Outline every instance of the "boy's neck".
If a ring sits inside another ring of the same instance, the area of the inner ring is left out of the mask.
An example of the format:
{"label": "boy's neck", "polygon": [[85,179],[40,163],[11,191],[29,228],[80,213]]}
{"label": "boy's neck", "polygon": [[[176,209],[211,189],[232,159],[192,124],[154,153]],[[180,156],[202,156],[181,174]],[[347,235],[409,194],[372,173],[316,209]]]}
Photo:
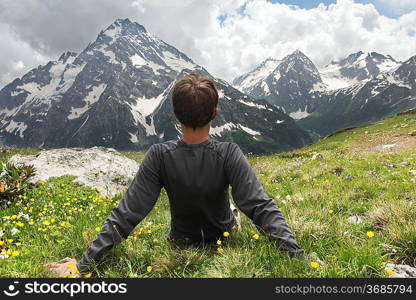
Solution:
{"label": "boy's neck", "polygon": [[193,128],[187,127],[181,124],[182,137],[182,141],[183,141],[188,144],[198,144],[208,140],[209,136],[210,123],[205,126],[194,130]]}

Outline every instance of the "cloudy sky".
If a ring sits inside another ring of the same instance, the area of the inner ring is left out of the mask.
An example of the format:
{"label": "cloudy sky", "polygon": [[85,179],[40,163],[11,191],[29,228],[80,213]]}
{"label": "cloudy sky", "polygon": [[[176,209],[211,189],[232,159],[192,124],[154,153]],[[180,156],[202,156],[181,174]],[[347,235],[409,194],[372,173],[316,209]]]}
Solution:
{"label": "cloudy sky", "polygon": [[319,67],[357,51],[376,51],[383,54],[389,54],[399,60],[404,60],[416,54],[416,0],[268,0],[70,0],[0,0],[0,88],[15,78],[19,77],[29,70],[50,60],[57,59],[62,52],[69,50],[77,52],[82,51],[90,41],[94,41],[100,30],[104,29],[117,18],[129,18],[145,26],[147,30],[184,52],[196,62],[207,68],[212,75],[230,80],[234,77],[250,70],[267,57],[281,58],[297,49],[301,50],[313,60]]}

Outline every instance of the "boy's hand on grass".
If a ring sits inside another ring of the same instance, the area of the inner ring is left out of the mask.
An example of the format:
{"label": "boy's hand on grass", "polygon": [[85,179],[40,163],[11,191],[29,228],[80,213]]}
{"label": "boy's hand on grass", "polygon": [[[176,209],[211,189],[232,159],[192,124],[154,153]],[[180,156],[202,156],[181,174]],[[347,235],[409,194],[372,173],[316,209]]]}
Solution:
{"label": "boy's hand on grass", "polygon": [[49,272],[56,277],[78,278],[82,276],[80,274],[78,271],[76,266],[77,262],[75,259],[70,258],[66,258],[62,259],[60,263],[55,263],[45,264],[43,267]]}

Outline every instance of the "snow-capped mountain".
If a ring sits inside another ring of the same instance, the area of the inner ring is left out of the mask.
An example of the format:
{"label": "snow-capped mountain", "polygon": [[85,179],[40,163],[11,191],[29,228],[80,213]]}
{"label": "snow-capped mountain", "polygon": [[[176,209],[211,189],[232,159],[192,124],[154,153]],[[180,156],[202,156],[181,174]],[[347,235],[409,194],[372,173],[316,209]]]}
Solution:
{"label": "snow-capped mountain", "polygon": [[270,103],[281,108],[293,118],[298,119],[302,118],[308,115],[310,111],[313,111],[316,105],[315,96],[315,92],[323,90],[324,86],[318,70],[310,59],[300,51],[296,50],[295,52],[287,56],[281,61],[275,60],[277,66],[268,74],[264,74],[267,68],[262,68],[262,79],[258,81],[252,86],[246,81],[239,82],[239,78],[250,78],[254,76],[256,72],[251,72],[242,76],[233,81],[236,87],[255,98],[264,98]]}
{"label": "snow-capped mountain", "polygon": [[[416,70],[414,57],[403,63],[397,61],[390,56],[385,56],[374,52],[368,53],[360,52],[350,55],[346,58],[337,62],[333,62],[320,71],[314,65],[303,53],[297,51],[282,60],[280,64],[264,79],[251,86],[247,84],[243,86],[239,85],[234,81],[236,87],[257,99],[264,99],[289,113],[291,117],[297,119],[297,123],[307,130],[322,136],[342,128],[373,122],[405,110],[416,107],[416,97],[415,78]],[[250,78],[250,73],[237,78]]]}
{"label": "snow-capped mountain", "polygon": [[395,69],[400,66],[400,62],[398,62],[389,55],[385,56],[376,52],[366,53],[361,51],[350,55],[346,58],[336,62],[332,62],[320,71],[322,79],[329,90],[335,90],[348,87],[361,82],[369,80],[381,74]]}
{"label": "snow-capped mountain", "polygon": [[250,94],[255,97],[256,93],[261,97],[265,91],[268,91],[266,85],[264,81],[276,68],[282,61],[277,59],[271,58],[267,58],[258,66],[250,72],[238,77],[233,80],[232,84],[237,87],[241,90],[245,92]]}
{"label": "snow-capped mountain", "polygon": [[416,107],[416,55],[405,62],[399,67],[388,72],[382,73],[367,81],[361,82],[347,88],[337,90],[321,96],[321,104],[311,115],[304,119],[298,121],[298,123],[305,128],[309,128],[321,135],[327,135],[339,129],[375,122],[385,118]]}
{"label": "snow-capped mountain", "polygon": [[[69,52],[65,53],[57,60],[34,69],[4,87],[0,92],[0,144],[40,147],[97,146],[113,147],[119,149],[146,149],[150,144],[180,137],[180,130],[170,106],[170,92],[174,84],[183,74],[194,70],[209,75],[207,71],[177,49],[149,33],[143,26],[128,19],[118,19],[106,29],[99,33],[98,37],[79,54]],[[296,148],[310,142],[309,136],[278,108],[264,101],[256,101],[235,89],[225,81],[215,79],[220,92],[219,108],[220,112],[219,117],[213,121],[212,135],[217,139],[244,140],[243,150],[254,152],[276,152]]]}

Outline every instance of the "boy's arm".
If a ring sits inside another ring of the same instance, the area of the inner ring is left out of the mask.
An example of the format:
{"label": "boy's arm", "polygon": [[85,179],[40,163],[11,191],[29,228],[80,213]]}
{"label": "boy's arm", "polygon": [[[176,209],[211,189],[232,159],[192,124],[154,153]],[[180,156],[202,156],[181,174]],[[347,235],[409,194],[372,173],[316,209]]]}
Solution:
{"label": "boy's arm", "polygon": [[276,241],[281,251],[289,252],[289,254],[303,254],[303,251],[297,243],[284,218],[281,212],[278,208],[273,200],[265,194],[262,187],[249,163],[241,150],[237,144],[231,143],[226,162],[226,170],[229,181],[232,187],[232,195],[235,202],[239,209],[252,220],[255,225],[259,228],[261,232],[267,236],[272,240]]}
{"label": "boy's arm", "polygon": [[159,196],[162,185],[160,179],[160,174],[159,172],[160,160],[153,146],[146,153],[132,182],[125,193],[123,198],[118,205],[113,208],[103,227],[97,237],[92,243],[87,251],[85,251],[81,260],[77,263],[77,267],[80,273],[86,273],[91,260],[97,261],[108,251],[115,245],[126,239],[139,222],[143,220],[151,210],[155,204]]}

